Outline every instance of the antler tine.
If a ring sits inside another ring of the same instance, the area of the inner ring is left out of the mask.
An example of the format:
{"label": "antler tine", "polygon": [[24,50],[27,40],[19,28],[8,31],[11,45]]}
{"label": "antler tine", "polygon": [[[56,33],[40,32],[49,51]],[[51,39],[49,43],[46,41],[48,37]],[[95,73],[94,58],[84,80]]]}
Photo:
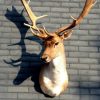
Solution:
{"label": "antler tine", "polygon": [[41,34],[35,32],[31,26],[30,29],[33,35],[41,39],[44,39],[48,37],[48,35],[46,34],[41,33]]}
{"label": "antler tine", "polygon": [[43,24],[42,26],[43,28],[45,33],[49,36],[53,36],[53,34],[49,33],[44,26]]}
{"label": "antler tine", "polygon": [[49,15],[45,15],[37,17],[32,11],[30,7],[29,8],[29,4],[30,0],[29,0],[27,4],[26,0],[21,0],[22,3],[25,9],[28,14],[31,21],[32,21],[32,25],[24,23],[24,25],[26,25],[28,27],[33,29],[34,30],[39,32],[40,34],[40,31],[45,31],[42,29],[38,28],[36,24],[37,20],[45,17]]}
{"label": "antler tine", "polygon": [[30,2],[30,0],[28,0],[28,5]]}
{"label": "antler tine", "polygon": [[65,26],[60,28],[56,31],[58,34],[67,30],[70,29],[74,28],[75,26],[81,23],[84,17],[88,14],[92,7],[97,1],[93,0],[86,0],[85,5],[81,13],[77,19],[76,19],[72,16],[70,17],[74,20],[73,21],[69,26]]}
{"label": "antler tine", "polygon": [[71,14],[70,16],[73,20],[77,20],[78,19],[74,18]]}

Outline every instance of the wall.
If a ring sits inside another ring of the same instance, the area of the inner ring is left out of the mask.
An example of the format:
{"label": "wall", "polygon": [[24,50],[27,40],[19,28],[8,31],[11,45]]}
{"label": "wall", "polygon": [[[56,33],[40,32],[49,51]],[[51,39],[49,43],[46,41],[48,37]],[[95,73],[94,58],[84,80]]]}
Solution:
{"label": "wall", "polygon": [[[38,39],[34,37],[33,37],[29,29],[22,24],[28,21],[29,23],[30,21],[25,11],[21,14],[23,7],[20,1],[21,0],[0,0],[0,100],[46,100],[50,99],[63,100],[100,100],[100,1],[98,0],[97,4],[95,5],[87,17],[85,17],[84,21],[74,29],[72,37],[64,42],[66,52],[67,62],[67,68],[69,75],[69,87],[64,93],[57,97],[53,98],[49,98],[44,96],[41,92],[39,88],[38,81],[38,76],[40,68],[42,64],[40,58],[39,59],[41,52],[42,48],[41,44],[43,43]],[[30,6],[31,6],[35,13],[39,16],[39,15],[48,14],[49,16],[44,19],[40,20],[39,23],[43,22],[46,27],[49,31],[53,31],[60,27],[64,25],[67,25],[72,22],[70,15],[77,17],[81,11],[85,0],[31,0]]]}

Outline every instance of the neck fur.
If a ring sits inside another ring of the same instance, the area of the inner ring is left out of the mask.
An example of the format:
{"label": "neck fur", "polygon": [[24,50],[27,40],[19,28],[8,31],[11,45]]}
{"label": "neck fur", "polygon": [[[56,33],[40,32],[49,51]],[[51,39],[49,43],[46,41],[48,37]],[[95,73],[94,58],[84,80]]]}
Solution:
{"label": "neck fur", "polygon": [[66,65],[65,54],[63,54],[65,53],[61,54],[51,61],[49,66],[54,68],[56,69],[63,68],[61,69],[66,68]]}

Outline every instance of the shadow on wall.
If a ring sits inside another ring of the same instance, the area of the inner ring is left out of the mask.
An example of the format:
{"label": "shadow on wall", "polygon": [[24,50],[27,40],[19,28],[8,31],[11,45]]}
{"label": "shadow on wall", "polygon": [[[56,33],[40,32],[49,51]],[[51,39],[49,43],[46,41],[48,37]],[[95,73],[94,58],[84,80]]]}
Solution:
{"label": "shadow on wall", "polygon": [[[13,82],[14,85],[19,85],[24,82],[27,78],[31,77],[31,78],[34,83],[35,90],[41,93],[42,93],[40,88],[39,85],[38,79],[39,79],[40,66],[43,64],[36,64],[36,60],[37,62],[41,62],[40,57],[41,53],[37,55],[38,54],[31,54],[27,52],[26,53],[26,48],[24,40],[27,32],[28,30],[28,28],[24,26],[23,22],[24,23],[28,23],[24,17],[23,15],[23,11],[20,13],[19,14],[15,7],[12,7],[12,11],[11,11],[7,9],[7,11],[5,15],[7,19],[13,22],[19,30],[19,32],[21,36],[21,38],[19,42],[14,44],[9,45],[9,46],[18,45],[21,47],[21,51],[22,53],[20,58],[16,60],[11,59],[11,61],[9,62],[4,60],[4,62],[13,66],[13,67],[17,67],[20,66],[20,69],[16,77]],[[42,44],[38,41],[40,40],[35,37],[31,38],[33,37],[27,37],[27,39],[30,39],[37,42],[41,45]],[[18,19],[15,17],[20,17],[20,19]],[[42,50],[41,51],[42,53]]]}

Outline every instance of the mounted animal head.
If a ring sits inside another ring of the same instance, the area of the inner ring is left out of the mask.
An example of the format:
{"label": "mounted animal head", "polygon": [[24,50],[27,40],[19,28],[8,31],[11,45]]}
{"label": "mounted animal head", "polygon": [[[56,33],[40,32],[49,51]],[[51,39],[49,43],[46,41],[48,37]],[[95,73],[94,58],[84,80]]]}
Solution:
{"label": "mounted animal head", "polygon": [[32,21],[32,25],[26,24],[24,25],[28,26],[33,34],[34,35],[43,40],[44,42],[44,44],[45,48],[43,53],[41,57],[45,62],[49,62],[56,57],[60,55],[58,54],[61,54],[63,50],[63,41],[64,39],[68,39],[71,35],[73,30],[72,29],[77,25],[81,23],[83,19],[89,12],[92,7],[95,3],[95,0],[86,0],[86,2],[83,9],[78,18],[75,18],[71,16],[71,17],[73,20],[73,21],[70,25],[59,28],[56,32],[53,32],[51,33],[46,30],[44,26],[41,28],[39,28],[36,24],[36,23],[38,19],[46,17],[48,15],[45,15],[37,17],[32,11],[29,5],[29,1],[28,3],[27,0],[21,0],[22,3],[28,14],[31,21]]}

